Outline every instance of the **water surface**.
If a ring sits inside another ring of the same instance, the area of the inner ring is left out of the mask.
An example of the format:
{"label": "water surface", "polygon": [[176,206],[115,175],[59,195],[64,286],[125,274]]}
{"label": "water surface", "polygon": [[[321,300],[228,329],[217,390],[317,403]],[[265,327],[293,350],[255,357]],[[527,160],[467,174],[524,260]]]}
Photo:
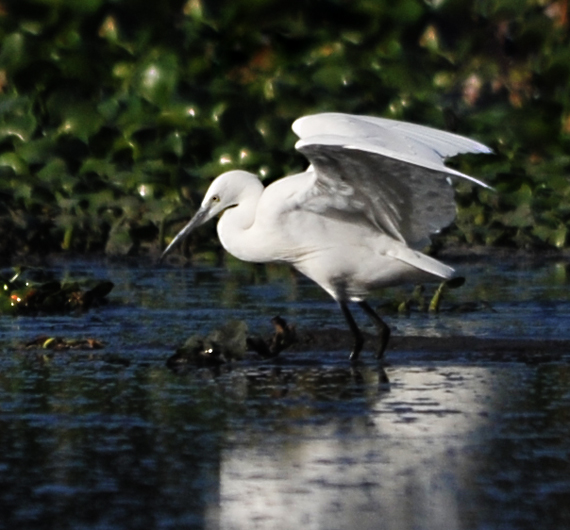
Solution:
{"label": "water surface", "polygon": [[[188,336],[218,327],[229,319],[245,319],[254,333],[270,334],[270,318],[278,314],[301,327],[323,329],[345,326],[339,311],[318,287],[282,268],[180,268],[86,262],[56,264],[56,274],[108,278],[116,284],[108,305],[80,316],[0,317],[0,528],[140,529],[157,528],[406,529],[561,528],[570,524],[570,351],[549,362],[510,362],[465,354],[425,357],[421,351],[388,351],[385,371],[391,383],[381,383],[380,370],[367,349],[358,368],[349,366],[346,351],[284,352],[277,362],[246,362],[219,370],[197,369],[175,375],[164,362]],[[480,261],[456,263],[469,280],[464,287],[450,294],[444,307],[484,301],[488,304],[480,311],[386,317],[395,334],[516,339],[569,339],[570,296],[567,264],[560,262],[537,263],[526,260]],[[22,350],[21,344],[40,334],[69,337],[96,337],[105,343],[104,350],[52,352]],[[386,298],[405,295],[406,288],[383,293]],[[373,330],[357,312],[364,329]]]}

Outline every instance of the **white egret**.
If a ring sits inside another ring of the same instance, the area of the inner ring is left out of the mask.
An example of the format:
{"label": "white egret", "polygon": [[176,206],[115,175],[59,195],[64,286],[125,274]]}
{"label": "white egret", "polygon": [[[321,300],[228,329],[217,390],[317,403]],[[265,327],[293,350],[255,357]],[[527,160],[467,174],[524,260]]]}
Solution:
{"label": "white egret", "polygon": [[490,149],[480,143],[457,135],[423,126],[381,118],[333,113],[325,113],[300,118],[293,123],[293,131],[300,137],[295,147],[311,161],[307,171],[280,179],[265,187],[255,174],[239,170],[223,173],[212,182],[197,213],[164,250],[161,259],[195,228],[222,213],[216,229],[223,247],[238,259],[251,262],[286,262],[316,282],[338,302],[354,337],[354,347],[349,358],[356,361],[363,346],[363,337],[348,307],[349,302],[357,302],[375,324],[379,332],[378,358],[382,356],[389,340],[390,329],[365,300],[371,289],[403,283],[452,278],[454,272],[452,268],[420,252],[430,241],[429,237],[451,223],[457,213],[450,177],[457,177],[487,187],[484,183],[443,165],[445,159],[460,153],[491,153]]}

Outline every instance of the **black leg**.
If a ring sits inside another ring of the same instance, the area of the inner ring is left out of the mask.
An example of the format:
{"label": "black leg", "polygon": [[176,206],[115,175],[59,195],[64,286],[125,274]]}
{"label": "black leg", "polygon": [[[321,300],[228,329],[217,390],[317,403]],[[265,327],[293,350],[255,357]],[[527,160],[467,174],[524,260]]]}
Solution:
{"label": "black leg", "polygon": [[379,360],[383,357],[386,347],[387,347],[391,332],[389,327],[378,315],[370,306],[366,301],[357,302],[360,306],[367,314],[375,324],[378,330],[378,334],[380,343],[376,356]]}
{"label": "black leg", "polygon": [[360,331],[352,315],[349,310],[347,305],[343,302],[339,302],[340,307],[347,322],[354,337],[354,346],[349,358],[353,362],[357,361],[361,350],[363,346],[364,340]]}

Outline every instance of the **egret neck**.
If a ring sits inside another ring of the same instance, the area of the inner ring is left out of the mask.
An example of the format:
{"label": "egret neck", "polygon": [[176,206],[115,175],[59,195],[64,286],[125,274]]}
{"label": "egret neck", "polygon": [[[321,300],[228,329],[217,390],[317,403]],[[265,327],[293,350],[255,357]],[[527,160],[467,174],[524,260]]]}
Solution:
{"label": "egret neck", "polygon": [[243,186],[239,195],[236,199],[236,204],[228,207],[223,213],[217,225],[218,235],[223,247],[236,258],[246,261],[255,262],[265,261],[260,254],[260,242],[255,240],[255,236],[252,229],[256,221],[256,213],[259,200],[265,188],[259,179],[253,174],[247,174],[249,178],[245,179],[246,174],[242,172],[241,177]]}

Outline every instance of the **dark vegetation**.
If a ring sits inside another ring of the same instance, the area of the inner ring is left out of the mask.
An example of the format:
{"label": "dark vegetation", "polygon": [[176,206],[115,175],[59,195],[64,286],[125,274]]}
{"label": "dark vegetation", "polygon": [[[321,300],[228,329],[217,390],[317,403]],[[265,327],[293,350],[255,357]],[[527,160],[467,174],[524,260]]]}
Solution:
{"label": "dark vegetation", "polygon": [[[476,138],[494,148],[494,156],[459,158],[457,167],[490,183],[497,191],[460,187],[458,193],[459,213],[456,224],[439,237],[438,245],[480,244],[521,248],[566,248],[570,243],[567,226],[570,216],[570,54],[567,0],[288,0],[0,0],[0,253],[5,259],[24,253],[79,252],[117,254],[155,254],[191,214],[212,177],[237,166],[257,173],[268,181],[305,166],[304,158],[295,152],[291,122],[299,116],[323,110],[378,115],[430,125]],[[197,232],[189,244],[193,257],[215,256],[219,248],[211,227]]]}
{"label": "dark vegetation", "polygon": [[0,314],[22,315],[77,314],[106,303],[106,297],[115,286],[110,280],[75,279],[58,279],[51,273],[39,268],[17,267],[12,270],[0,270]]}

